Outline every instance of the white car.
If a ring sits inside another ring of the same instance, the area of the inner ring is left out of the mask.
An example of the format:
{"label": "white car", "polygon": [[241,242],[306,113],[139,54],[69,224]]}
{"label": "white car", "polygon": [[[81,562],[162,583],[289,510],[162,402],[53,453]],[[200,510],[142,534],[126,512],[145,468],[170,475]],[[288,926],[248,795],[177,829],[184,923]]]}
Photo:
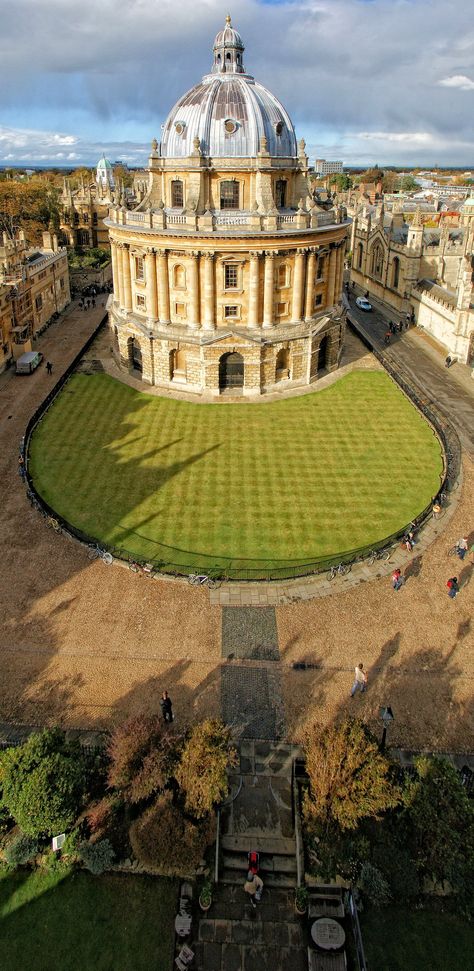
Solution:
{"label": "white car", "polygon": [[372,310],[372,306],[369,302],[365,297],[358,297],[356,300],[356,305],[361,309],[368,312]]}

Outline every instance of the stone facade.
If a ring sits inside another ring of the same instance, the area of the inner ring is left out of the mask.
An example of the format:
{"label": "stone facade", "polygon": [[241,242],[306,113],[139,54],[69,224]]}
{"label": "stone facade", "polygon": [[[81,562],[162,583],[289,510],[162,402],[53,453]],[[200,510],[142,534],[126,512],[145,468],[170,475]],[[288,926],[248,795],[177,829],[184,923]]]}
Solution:
{"label": "stone facade", "polygon": [[[260,85],[255,95],[252,78],[243,70],[241,37],[230,26],[215,39],[213,72],[173,109],[164,127],[166,138],[164,149],[154,140],[149,160],[147,193],[134,211],[112,206],[107,224],[110,235],[114,291],[109,317],[117,359],[123,366],[141,373],[144,381],[164,389],[181,388],[198,394],[232,392],[251,396],[312,383],[322,371],[337,368],[344,335],[344,318],[340,300],[348,225],[345,209],[312,195],[304,141],[297,143],[289,117],[276,100]],[[247,133],[245,106],[235,122],[236,105],[221,103],[238,85],[241,99],[249,98],[261,113]],[[255,155],[235,157],[236,146],[225,138],[239,137],[239,145],[253,145],[258,131],[262,131]],[[191,154],[170,157],[165,145],[176,147],[176,132],[182,131]],[[207,105],[209,84],[218,92],[201,113],[193,110],[200,101]],[[221,97],[218,117],[213,108]]]}
{"label": "stone facade", "polygon": [[0,373],[8,366],[11,360],[32,349],[32,342],[48,325],[53,317],[64,309],[71,300],[67,254],[65,249],[58,247],[57,238],[49,233],[43,233],[43,248],[28,250],[23,232],[20,231],[18,238],[12,241],[3,233],[3,243],[0,247]]}
{"label": "stone facade", "polygon": [[469,197],[459,211],[459,228],[443,223],[439,229],[424,229],[421,213],[417,210],[411,223],[406,224],[402,213],[395,211],[387,215],[382,204],[372,212],[366,208],[354,215],[351,242],[352,256],[351,279],[371,295],[383,302],[396,313],[404,316],[409,313],[415,322],[421,325],[445,346],[447,351],[466,363],[474,364],[474,295],[473,291],[474,247],[474,197]]}

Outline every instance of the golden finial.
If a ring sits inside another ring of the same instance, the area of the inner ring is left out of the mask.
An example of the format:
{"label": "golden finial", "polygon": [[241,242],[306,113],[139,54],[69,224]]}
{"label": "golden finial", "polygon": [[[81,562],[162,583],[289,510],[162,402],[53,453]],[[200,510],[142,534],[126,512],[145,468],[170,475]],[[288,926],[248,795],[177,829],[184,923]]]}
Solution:
{"label": "golden finial", "polygon": [[226,19],[226,25],[230,27],[231,26],[231,15],[229,14],[227,14]]}

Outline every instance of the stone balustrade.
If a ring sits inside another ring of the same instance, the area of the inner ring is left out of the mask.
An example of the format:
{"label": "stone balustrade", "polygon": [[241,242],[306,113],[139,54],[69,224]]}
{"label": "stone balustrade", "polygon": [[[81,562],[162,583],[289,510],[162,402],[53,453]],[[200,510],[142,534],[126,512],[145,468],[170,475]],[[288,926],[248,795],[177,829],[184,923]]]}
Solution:
{"label": "stone balustrade", "polygon": [[270,214],[262,214],[258,212],[232,211],[200,215],[163,209],[143,211],[110,208],[107,223],[163,231],[179,228],[191,233],[200,232],[224,232],[228,231],[265,232],[312,229],[333,225],[336,221],[334,211],[291,212]]}

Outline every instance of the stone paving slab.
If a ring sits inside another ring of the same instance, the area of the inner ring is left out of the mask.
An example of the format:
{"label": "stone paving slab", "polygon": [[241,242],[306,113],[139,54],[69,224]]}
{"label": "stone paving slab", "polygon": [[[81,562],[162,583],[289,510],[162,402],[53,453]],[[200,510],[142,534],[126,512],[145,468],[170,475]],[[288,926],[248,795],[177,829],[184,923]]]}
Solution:
{"label": "stone paving slab", "polygon": [[[222,610],[222,658],[236,658],[268,661],[279,660],[278,636],[276,616],[274,608],[250,606],[246,607],[231,607],[224,606]],[[249,593],[251,599],[261,595]]]}
{"label": "stone paving slab", "polygon": [[284,736],[284,721],[280,671],[262,667],[249,667],[226,665],[221,671],[221,705],[222,717],[226,724],[232,727],[235,737],[266,739],[278,739]]}

